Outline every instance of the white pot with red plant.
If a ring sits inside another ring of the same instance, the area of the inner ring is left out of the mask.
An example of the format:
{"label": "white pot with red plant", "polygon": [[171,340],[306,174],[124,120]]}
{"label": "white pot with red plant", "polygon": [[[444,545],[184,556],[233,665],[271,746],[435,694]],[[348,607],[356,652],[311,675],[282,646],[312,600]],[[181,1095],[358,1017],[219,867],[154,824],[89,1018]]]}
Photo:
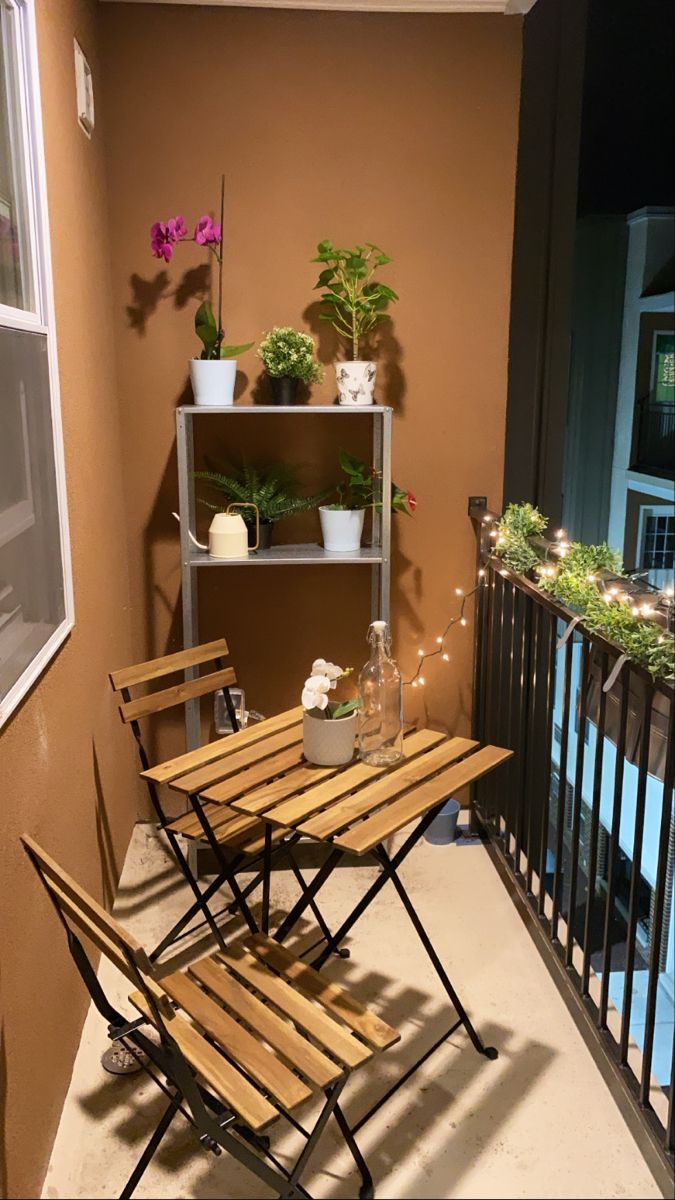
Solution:
{"label": "white pot with red plant", "polygon": [[[319,511],[324,549],[334,553],[356,553],[360,549],[366,509],[382,510],[380,475],[374,468],[368,468],[364,462],[342,450],[339,459],[345,478],[336,485],[337,501],[332,504],[320,506]],[[414,494],[393,484],[391,495],[391,512],[402,512],[412,516],[417,504]]]}
{"label": "white pot with red plant", "polygon": [[377,364],[371,360],[360,358],[359,353],[363,341],[380,322],[390,318],[385,310],[390,302],[398,301],[398,295],[393,289],[374,278],[376,271],[390,262],[391,258],[372,243],[350,249],[335,248],[330,240],[324,240],[317,245],[317,255],[313,261],[323,264],[315,289],[322,289],[321,301],[323,306],[322,319],[330,322],[340,337],[346,342],[351,358],[334,363],[340,406],[371,406],[374,402],[374,392]]}
{"label": "white pot with red plant", "polygon": [[151,246],[153,254],[168,263],[172,260],[175,245],[189,240],[206,248],[213,256],[218,266],[218,311],[217,320],[210,300],[204,301],[199,307],[195,316],[195,331],[203,346],[200,356],[190,360],[189,365],[194,398],[197,405],[228,406],[233,405],[238,355],[251,348],[254,342],[237,345],[225,345],[222,324],[222,284],[223,256],[222,233],[224,202],[224,175],[221,182],[220,224],[216,224],[210,216],[205,215],[198,220],[191,238],[182,215],[164,222],[156,222],[151,229]]}
{"label": "white pot with red plant", "polygon": [[303,751],[308,762],[321,766],[338,766],[349,762],[353,758],[357,725],[357,712],[360,702],[358,696],[341,700],[331,699],[331,693],[336,690],[339,682],[347,678],[352,672],[352,668],[344,669],[323,659],[316,659],[312,665],[310,676],[305,681],[301,697],[303,708]]}

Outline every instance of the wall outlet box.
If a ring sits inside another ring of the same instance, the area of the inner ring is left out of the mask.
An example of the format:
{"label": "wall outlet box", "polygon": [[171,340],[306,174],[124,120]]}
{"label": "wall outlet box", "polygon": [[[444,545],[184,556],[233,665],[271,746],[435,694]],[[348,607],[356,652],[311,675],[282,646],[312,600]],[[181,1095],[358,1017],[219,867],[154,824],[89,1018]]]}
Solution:
{"label": "wall outlet box", "polygon": [[77,105],[77,115],[79,124],[88,137],[91,138],[95,122],[95,115],[92,72],[90,67],[78,42],[74,39],[74,49]]}

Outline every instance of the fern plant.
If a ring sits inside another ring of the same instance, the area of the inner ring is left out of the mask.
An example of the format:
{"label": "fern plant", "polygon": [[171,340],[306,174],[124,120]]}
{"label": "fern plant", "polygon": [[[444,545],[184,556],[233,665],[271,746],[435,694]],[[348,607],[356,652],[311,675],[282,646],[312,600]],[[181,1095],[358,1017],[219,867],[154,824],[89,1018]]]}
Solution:
{"label": "fern plant", "polygon": [[[262,467],[245,464],[239,468],[228,467],[228,474],[213,470],[194,471],[194,478],[203,480],[215,491],[221,494],[222,499],[216,503],[200,497],[198,502],[213,511],[222,512],[233,502],[256,504],[262,522],[275,522],[287,517],[316,508],[328,495],[327,491],[314,496],[304,497],[297,495],[298,482],[295,473],[286,464],[277,463]],[[255,524],[255,517],[250,509],[240,513],[248,524]]]}

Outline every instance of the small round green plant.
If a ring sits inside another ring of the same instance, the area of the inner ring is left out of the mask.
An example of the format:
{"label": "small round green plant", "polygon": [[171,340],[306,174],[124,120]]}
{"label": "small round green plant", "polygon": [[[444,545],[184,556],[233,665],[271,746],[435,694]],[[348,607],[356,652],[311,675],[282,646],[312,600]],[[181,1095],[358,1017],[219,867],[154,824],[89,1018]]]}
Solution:
{"label": "small round green plant", "polygon": [[308,384],[319,382],[323,377],[323,371],[315,356],[315,345],[313,339],[307,334],[297,331],[291,327],[274,327],[264,338],[259,347],[257,352],[268,374],[275,378],[290,377]]}

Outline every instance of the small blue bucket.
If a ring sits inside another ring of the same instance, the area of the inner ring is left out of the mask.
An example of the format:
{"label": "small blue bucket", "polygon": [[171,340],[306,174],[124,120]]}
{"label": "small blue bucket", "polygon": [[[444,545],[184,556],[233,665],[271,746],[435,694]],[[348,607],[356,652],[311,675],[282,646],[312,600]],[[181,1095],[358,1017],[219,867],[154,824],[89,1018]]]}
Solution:
{"label": "small blue bucket", "polygon": [[453,843],[456,837],[457,821],[461,806],[455,799],[449,799],[444,805],[428,827],[424,834],[425,840],[431,844],[438,845],[444,845]]}

